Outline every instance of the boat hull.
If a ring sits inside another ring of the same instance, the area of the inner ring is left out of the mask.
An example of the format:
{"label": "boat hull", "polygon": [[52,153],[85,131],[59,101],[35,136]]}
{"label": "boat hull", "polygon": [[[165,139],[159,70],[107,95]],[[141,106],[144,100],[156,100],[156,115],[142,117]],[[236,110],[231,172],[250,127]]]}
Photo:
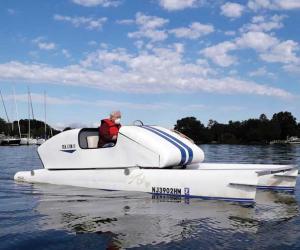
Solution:
{"label": "boat hull", "polygon": [[37,140],[32,138],[27,139],[29,138],[21,138],[20,145],[36,145],[37,144]]}
{"label": "boat hull", "polygon": [[69,170],[52,170],[42,169],[17,173],[14,178],[18,181],[33,183],[43,183],[74,186],[107,190],[113,190],[136,191],[151,193],[155,195],[163,195],[180,196],[188,198],[216,199],[251,203],[255,201],[256,189],[259,176],[252,170],[238,171],[232,169],[222,170],[211,170],[161,169],[150,169],[128,168],[126,169],[113,169]]}
{"label": "boat hull", "polygon": [[1,142],[1,146],[18,146],[20,145],[20,141],[22,140],[18,139],[3,139]]}
{"label": "boat hull", "polygon": [[220,170],[225,169],[229,169],[231,168],[237,171],[244,171],[250,169],[256,172],[259,176],[257,187],[259,189],[265,189],[283,191],[289,191],[293,192],[295,189],[298,174],[298,170],[297,166],[289,165],[282,165],[260,164],[233,164],[211,163],[198,163],[190,167],[193,169],[216,169]]}

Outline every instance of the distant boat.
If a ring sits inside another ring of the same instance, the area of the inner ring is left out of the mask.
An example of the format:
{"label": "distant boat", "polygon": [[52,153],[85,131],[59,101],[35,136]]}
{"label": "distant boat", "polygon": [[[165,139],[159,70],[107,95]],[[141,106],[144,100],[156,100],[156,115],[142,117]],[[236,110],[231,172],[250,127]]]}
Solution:
{"label": "distant boat", "polygon": [[20,143],[20,145],[36,145],[37,143],[37,139],[32,138],[31,135],[31,128],[30,124],[31,116],[31,114],[34,121],[34,116],[32,103],[30,91],[28,86],[28,133],[26,137],[22,137]]}
{"label": "distant boat", "polygon": [[5,134],[1,133],[0,136],[0,146],[2,143],[3,139],[5,139]]}
{"label": "distant boat", "polygon": [[300,138],[299,138],[296,136],[291,136],[293,137],[289,137],[287,140],[287,143],[292,144],[300,144]]}
{"label": "distant boat", "polygon": [[290,136],[292,137],[287,137],[287,139],[285,140],[275,140],[270,142],[270,144],[300,144],[300,138],[299,138],[296,136]]}
{"label": "distant boat", "polygon": [[44,138],[41,138],[37,139],[36,145],[37,144],[38,145],[42,145],[46,140]]}
{"label": "distant boat", "polygon": [[1,146],[19,146],[20,144],[21,139],[12,137],[6,137],[2,139],[1,140]]}
{"label": "distant boat", "polygon": [[21,145],[33,145],[37,144],[37,139],[24,137],[22,139],[21,137],[20,144]]}
{"label": "distant boat", "polygon": [[[15,108],[16,113],[17,117],[17,121],[19,134],[19,138],[18,138],[11,136],[7,136],[3,137],[3,133],[0,142],[1,140],[1,146],[11,145],[20,145],[21,138],[20,123],[19,125],[18,113],[17,104],[15,96],[15,90],[13,89]],[[1,91],[0,90],[0,94],[4,110],[7,118],[7,122],[10,123],[10,122],[7,111]],[[11,123],[12,125],[11,131],[13,134],[13,122]]]}

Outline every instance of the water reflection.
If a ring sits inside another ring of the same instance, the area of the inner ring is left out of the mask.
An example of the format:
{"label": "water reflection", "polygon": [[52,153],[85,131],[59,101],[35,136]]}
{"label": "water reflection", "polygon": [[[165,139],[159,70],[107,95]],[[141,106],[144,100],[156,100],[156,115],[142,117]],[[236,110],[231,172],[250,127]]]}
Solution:
{"label": "water reflection", "polygon": [[217,201],[205,201],[192,199],[188,201],[184,199],[170,199],[170,197],[153,197],[147,194],[119,192],[111,192],[78,188],[62,187],[47,185],[35,185],[33,192],[41,195],[35,211],[44,216],[38,225],[44,230],[61,229],[78,234],[87,233],[107,234],[111,236],[111,241],[109,245],[118,248],[126,248],[150,245],[168,244],[194,238],[203,235],[215,234],[219,232],[226,233],[257,233],[263,223],[272,221],[277,223],[291,219],[298,214],[298,205],[293,196],[289,194],[260,191],[257,196],[258,203],[254,206],[243,206],[239,204]]}

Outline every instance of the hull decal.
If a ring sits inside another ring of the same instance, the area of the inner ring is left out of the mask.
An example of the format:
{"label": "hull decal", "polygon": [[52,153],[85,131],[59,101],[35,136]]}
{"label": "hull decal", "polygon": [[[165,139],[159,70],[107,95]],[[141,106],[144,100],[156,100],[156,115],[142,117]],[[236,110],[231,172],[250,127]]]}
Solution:
{"label": "hull decal", "polygon": [[187,145],[175,137],[161,130],[154,127],[149,126],[145,125],[147,126],[143,126],[149,128],[162,134],[166,136],[177,143],[183,147],[187,150],[189,155],[188,160],[186,163],[187,165],[191,163],[193,159],[193,150]]}
{"label": "hull decal", "polygon": [[163,138],[172,144],[180,150],[181,154],[181,162],[180,160],[179,165],[183,165],[186,161],[186,152],[184,148],[172,140],[168,137],[154,130],[150,127],[144,126],[140,126],[143,128],[154,133]]}

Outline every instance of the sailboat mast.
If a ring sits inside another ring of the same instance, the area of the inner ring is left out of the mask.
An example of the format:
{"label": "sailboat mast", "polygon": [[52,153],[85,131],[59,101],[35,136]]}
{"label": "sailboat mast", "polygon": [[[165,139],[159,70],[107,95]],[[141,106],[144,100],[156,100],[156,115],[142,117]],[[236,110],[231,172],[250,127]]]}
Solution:
{"label": "sailboat mast", "polygon": [[47,138],[47,124],[46,126],[47,122],[46,124],[47,120],[46,105],[46,93],[44,90],[44,115],[45,115],[44,119],[45,117],[44,121],[44,125],[45,137],[45,141]]}
{"label": "sailboat mast", "polygon": [[5,112],[8,124],[9,122],[10,124],[10,122],[7,111],[4,101],[1,90],[0,89],[0,93],[2,102]]}
{"label": "sailboat mast", "polygon": [[31,109],[32,118],[34,121],[35,117],[34,119],[33,105],[32,102],[31,93],[29,89],[28,88],[29,94],[30,103]]}
{"label": "sailboat mast", "polygon": [[31,117],[30,114],[30,102],[29,87],[28,90],[28,142],[29,144],[30,136],[30,129],[31,131],[30,122]]}
{"label": "sailboat mast", "polygon": [[15,88],[13,88],[14,98],[15,107],[17,122],[18,126],[19,138],[21,138],[21,132],[19,119],[18,112],[17,102],[16,99]]}

